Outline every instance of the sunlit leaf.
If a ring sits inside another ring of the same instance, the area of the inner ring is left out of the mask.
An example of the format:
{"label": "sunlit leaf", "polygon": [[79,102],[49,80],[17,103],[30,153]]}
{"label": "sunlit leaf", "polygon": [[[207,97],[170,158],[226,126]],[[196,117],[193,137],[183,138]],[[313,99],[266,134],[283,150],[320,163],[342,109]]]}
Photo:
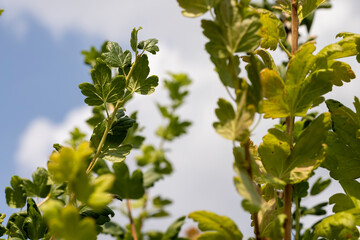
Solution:
{"label": "sunlit leaf", "polygon": [[236,1],[232,0],[221,0],[216,6],[214,10],[216,15],[215,21],[206,20],[202,20],[203,33],[209,40],[205,47],[210,56],[211,61],[215,64],[216,69],[223,84],[226,86],[234,87],[234,83],[238,81],[238,76],[240,72],[239,66],[240,62],[238,56],[234,53],[243,52],[248,52],[254,50],[259,45],[260,39],[258,32],[261,26],[258,14],[253,11],[246,6],[238,6]]}
{"label": "sunlit leaf", "polygon": [[138,48],[144,50],[142,51],[147,51],[153,54],[155,54],[159,51],[159,47],[157,46],[158,40],[153,38],[143,41],[140,41],[138,44]]}
{"label": "sunlit leaf", "polygon": [[299,22],[300,22],[315,10],[322,4],[326,2],[328,0],[299,0],[298,3],[299,4],[298,9],[298,14]]}
{"label": "sunlit leaf", "polygon": [[270,129],[268,134],[263,138],[263,142],[259,148],[259,152],[266,171],[278,178],[292,184],[300,182],[308,178],[314,169],[318,167],[325,158],[326,145],[324,143],[331,124],[330,114],[325,113],[321,115],[312,122],[301,134],[292,151],[290,149],[290,143],[289,136],[280,130],[274,129]]}
{"label": "sunlit leaf", "polygon": [[276,50],[279,41],[284,40],[286,35],[285,30],[283,24],[277,17],[275,14],[267,10],[263,9],[259,9],[258,11],[260,14],[260,22],[262,25],[261,29],[259,34],[262,38],[260,45],[265,49]]}
{"label": "sunlit leaf", "polygon": [[249,133],[249,128],[253,122],[254,110],[246,108],[246,94],[243,94],[239,100],[238,100],[236,112],[235,111],[230,103],[224,99],[219,99],[218,103],[218,107],[215,111],[217,117],[219,121],[214,123],[213,125],[217,133],[223,137],[227,139],[235,141],[235,140],[242,141],[248,137]]}
{"label": "sunlit leaf", "polygon": [[135,28],[134,27],[131,33],[131,37],[130,42],[131,47],[134,52],[137,52],[138,40],[138,32],[143,28],[141,27],[137,28],[137,29]]}
{"label": "sunlit leaf", "polygon": [[132,146],[128,144],[129,145],[122,145],[116,148],[109,148],[101,157],[102,159],[113,162],[120,162],[124,161],[126,157],[130,152],[132,148]]}
{"label": "sunlit leaf", "polygon": [[96,106],[101,105],[105,103],[111,103],[115,102],[120,99],[124,95],[125,83],[125,78],[121,75],[116,77],[112,79],[111,75],[111,71],[104,62],[99,60],[95,66],[91,71],[92,81],[93,79],[93,84],[89,83],[82,83],[78,86],[81,90],[82,94],[86,96],[85,102],[90,106]]}
{"label": "sunlit leaf", "polygon": [[108,52],[103,53],[102,55],[105,61],[109,67],[120,68],[125,69],[125,68],[130,66],[131,64],[131,59],[132,55],[131,55],[130,51],[127,50],[123,52],[123,51],[119,44],[118,43],[109,41],[106,46]]}
{"label": "sunlit leaf", "polygon": [[359,232],[356,226],[356,222],[355,218],[352,214],[345,212],[339,212],[326,218],[316,225],[314,234],[315,232],[316,240],[318,237],[322,237],[330,239],[352,239],[354,240],[359,238]]}
{"label": "sunlit leaf", "polygon": [[26,192],[23,186],[23,181],[20,177],[15,175],[16,176],[12,176],[10,183],[11,187],[7,187],[5,188],[6,202],[10,208],[21,208],[25,206],[27,195],[26,197]]}
{"label": "sunlit leaf", "polygon": [[85,239],[89,240],[93,240],[97,239],[97,235],[96,231],[95,222],[92,218],[87,217],[80,220],[80,215],[77,209],[73,205],[68,205],[63,208],[53,201],[45,202],[46,205],[41,209],[44,211],[44,216],[49,227],[49,230],[54,237],[66,240]]}
{"label": "sunlit leaf", "polygon": [[214,213],[206,211],[196,211],[189,214],[189,218],[191,218],[198,223],[199,229],[204,232],[196,239],[201,240],[212,240],[216,239],[229,240],[239,239],[240,240],[244,237],[236,225],[232,220],[227,217],[218,215]]}
{"label": "sunlit leaf", "polygon": [[182,14],[187,17],[196,17],[200,16],[204,14],[217,4],[220,1],[218,0],[177,0],[178,3],[181,8],[183,8]]}
{"label": "sunlit leaf", "polygon": [[233,149],[233,153],[236,160],[234,165],[234,169],[237,175],[234,178],[234,184],[238,192],[246,201],[246,206],[248,206],[244,209],[252,213],[260,211],[261,205],[261,198],[257,189],[253,181],[248,174],[247,169],[243,167],[246,164],[244,158],[244,154],[241,148],[239,147]]}
{"label": "sunlit leaf", "polygon": [[34,173],[32,175],[33,182],[28,179],[23,178],[23,187],[29,197],[38,197],[45,198],[48,194],[50,190],[51,186],[48,182],[48,173],[46,169],[39,167],[38,167]]}
{"label": "sunlit leaf", "polygon": [[136,92],[143,95],[147,95],[153,93],[155,90],[155,88],[158,84],[158,77],[154,75],[148,77],[150,71],[148,58],[146,54],[143,54],[138,60],[136,64],[133,67],[132,71],[133,71],[129,79],[126,84],[126,88],[131,92]]}

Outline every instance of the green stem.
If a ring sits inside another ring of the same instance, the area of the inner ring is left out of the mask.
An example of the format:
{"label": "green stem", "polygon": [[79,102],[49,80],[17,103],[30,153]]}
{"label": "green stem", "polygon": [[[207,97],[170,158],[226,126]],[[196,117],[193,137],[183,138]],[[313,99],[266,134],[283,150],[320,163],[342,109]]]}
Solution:
{"label": "green stem", "polygon": [[[101,153],[101,151],[106,140],[108,134],[115,119],[118,110],[127,99],[131,97],[134,92],[132,92],[122,99],[119,99],[116,104],[113,111],[110,116],[110,118],[107,118],[107,122],[105,130],[97,149],[95,154],[93,158],[86,171],[86,173],[90,173],[91,171],[95,165]],[[132,74],[134,68],[137,63],[139,58],[141,57],[141,53],[140,55],[136,57],[135,61],[128,74],[125,80],[127,83],[129,79]]]}
{"label": "green stem", "polygon": [[279,43],[279,45],[287,55],[290,60],[292,57],[292,55],[283,44],[280,40]]}
{"label": "green stem", "polygon": [[300,240],[300,203],[301,199],[298,197],[296,197],[295,200],[296,205],[295,214],[296,231],[295,240]]}

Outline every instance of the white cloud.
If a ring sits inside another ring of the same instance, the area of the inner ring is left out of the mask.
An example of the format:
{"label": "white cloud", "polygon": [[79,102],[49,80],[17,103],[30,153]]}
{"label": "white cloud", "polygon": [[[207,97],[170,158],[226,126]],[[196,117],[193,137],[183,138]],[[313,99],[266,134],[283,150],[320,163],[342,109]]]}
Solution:
{"label": "white cloud", "polygon": [[73,127],[77,127],[82,131],[89,134],[90,130],[85,121],[91,114],[90,108],[86,107],[77,108],[69,112],[61,123],[54,123],[46,118],[40,117],[31,121],[28,126],[20,137],[17,152],[16,150],[15,159],[18,173],[22,176],[28,177],[38,166],[45,167],[49,156],[52,151],[52,144],[57,143],[64,143],[64,141],[70,138],[69,132],[75,128]]}

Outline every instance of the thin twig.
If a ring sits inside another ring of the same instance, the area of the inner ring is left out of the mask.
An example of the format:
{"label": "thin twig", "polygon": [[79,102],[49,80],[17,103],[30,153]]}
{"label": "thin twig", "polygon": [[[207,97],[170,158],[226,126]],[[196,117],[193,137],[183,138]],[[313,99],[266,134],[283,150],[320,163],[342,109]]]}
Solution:
{"label": "thin twig", "polygon": [[48,194],[41,202],[37,204],[37,207],[39,207],[43,204],[50,198],[50,194]]}
{"label": "thin twig", "polygon": [[138,240],[138,239],[137,235],[134,221],[132,216],[131,209],[130,200],[128,199],[126,199],[127,208],[128,210],[128,214],[130,222],[132,234],[134,240]]}

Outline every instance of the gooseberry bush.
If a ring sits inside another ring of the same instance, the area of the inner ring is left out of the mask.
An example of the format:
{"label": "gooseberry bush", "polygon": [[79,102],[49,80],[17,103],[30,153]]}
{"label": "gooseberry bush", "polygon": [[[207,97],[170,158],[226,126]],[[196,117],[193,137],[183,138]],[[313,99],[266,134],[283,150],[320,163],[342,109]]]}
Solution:
{"label": "gooseberry bush", "polygon": [[[332,91],[334,86],[339,87],[356,77],[350,65],[338,59],[353,57],[360,63],[360,34],[345,32],[337,34],[338,41],[318,50],[313,37],[299,39],[299,28],[302,24],[309,33],[318,8],[331,8],[330,2],[325,0],[279,0],[275,1],[225,0],[177,0],[184,16],[193,18],[202,16],[201,26],[208,41],[205,46],[221,82],[229,94],[228,99],[219,98],[215,111],[217,121],[212,125],[219,135],[232,142],[234,161],[234,186],[242,198],[242,208],[251,214],[249,221],[254,230],[254,235],[249,239],[297,239],[359,239],[360,211],[360,184],[357,180],[360,176],[360,100],[354,97],[354,111],[335,100],[325,99],[324,95]],[[170,239],[231,240],[244,238],[239,226],[232,219],[202,209],[191,213],[187,217],[197,222],[199,231],[188,231],[187,236],[181,238],[179,233],[186,217],[182,216],[163,231],[143,231],[144,221],[150,218],[168,216],[166,208],[172,201],[161,196],[151,196],[151,190],[156,182],[172,172],[172,165],[166,157],[164,144],[185,133],[190,125],[190,121],[182,121],[176,113],[188,93],[186,89],[191,82],[185,74],[170,74],[170,79],[164,81],[164,87],[169,91],[170,105],[158,104],[161,115],[168,124],[159,127],[156,133],[160,140],[159,146],[144,143],[144,137],[140,135],[142,128],[136,120],[136,112],[127,115],[125,105],[136,94],[147,95],[153,93],[158,83],[158,76],[149,76],[149,64],[147,54],[155,54],[159,51],[156,38],[138,42],[139,27],[131,32],[131,51],[122,49],[116,42],[105,42],[100,51],[94,48],[83,52],[86,62],[91,68],[92,83],[83,83],[79,86],[87,104],[93,108],[93,117],[86,122],[93,127],[93,133],[89,141],[84,140],[85,135],[75,128],[67,145],[55,144],[46,169],[39,168],[34,172],[32,181],[14,175],[5,191],[9,207],[21,209],[9,218],[6,225],[0,225],[0,234],[6,234],[9,239],[96,239],[99,233],[109,234],[116,239],[133,239],[166,240]],[[310,207],[302,205],[303,198],[312,198],[328,187],[331,181],[338,181],[345,193],[335,193],[328,200]],[[257,125],[256,119],[263,118],[279,119],[279,123],[265,133],[262,142],[258,147],[251,141],[252,133]],[[128,225],[122,226],[111,219],[115,213],[111,206],[122,203],[124,215],[129,219]],[[130,173],[125,159],[132,149],[140,149],[142,153],[134,158],[138,169]],[[271,53],[279,48],[287,57],[282,63],[275,63]],[[319,167],[327,169],[332,179],[323,179],[313,171]],[[314,215],[318,218],[308,229],[304,227],[303,216]],[[329,110],[320,114],[311,110],[324,102]],[[327,213],[325,207],[333,203],[332,213]],[[138,208],[138,216],[133,215],[133,208]],[[247,78],[241,76],[240,71],[246,71]],[[316,178],[313,184],[309,184],[309,178]]]}

